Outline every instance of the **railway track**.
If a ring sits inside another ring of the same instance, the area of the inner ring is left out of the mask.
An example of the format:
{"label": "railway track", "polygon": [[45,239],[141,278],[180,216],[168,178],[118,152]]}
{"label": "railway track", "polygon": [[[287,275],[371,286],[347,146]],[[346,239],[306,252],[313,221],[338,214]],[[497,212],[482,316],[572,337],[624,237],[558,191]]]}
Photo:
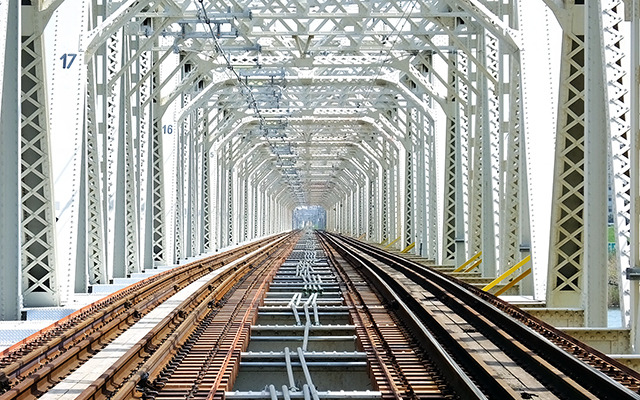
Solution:
{"label": "railway track", "polygon": [[[244,274],[252,263],[260,262],[293,237],[289,234],[267,238],[223,253],[158,274],[132,285],[77,311],[55,324],[35,334],[0,353],[0,399],[16,399],[37,397],[78,367],[150,312],[156,307],[189,285],[233,263],[234,266],[207,283],[201,293],[192,296],[191,303],[205,299],[214,304],[222,298],[231,283]],[[165,326],[155,328],[156,340],[192,318],[189,307],[171,313],[163,321]],[[136,352],[152,352],[156,345],[153,340],[141,346],[135,346]]]}
{"label": "railway track", "polygon": [[[436,371],[426,366],[416,346],[362,280],[349,269],[338,271],[330,266],[314,237],[309,235],[300,241],[288,259],[276,268],[248,278],[241,289],[234,293],[218,324],[236,327],[225,331],[216,327],[216,320],[197,328],[199,334],[164,366],[161,372],[150,373],[148,378],[151,383],[142,396],[157,399],[196,398],[209,399],[303,399],[378,399],[423,398],[444,399],[450,397]],[[199,382],[197,389],[193,382]]]}
{"label": "railway track", "polygon": [[[481,395],[470,390],[461,396],[468,398],[520,399],[525,398],[596,399],[639,399],[640,375],[626,367],[493,296],[421,265],[347,237],[321,234],[325,243],[351,263],[377,287],[411,326],[413,334],[420,335],[423,328],[436,338],[450,356],[450,360],[437,360],[439,370],[449,379],[455,374],[452,368],[466,375],[470,383],[480,390]],[[425,349],[431,346],[424,337],[421,341]]]}
{"label": "railway track", "polygon": [[76,397],[82,399],[104,398],[119,399],[138,397],[153,399],[311,399],[399,399],[403,398],[452,399],[454,393],[408,333],[363,279],[341,258],[332,254],[329,261],[313,235],[307,234],[284,261],[285,252],[249,272],[225,298],[213,307],[203,307],[204,301],[200,301],[200,308],[188,315],[197,315],[193,320],[176,330],[149,357],[136,357],[137,350],[132,350],[98,380]]}
{"label": "railway track", "polygon": [[[315,235],[308,232],[303,235],[284,235],[180,270],[172,274],[142,282],[103,301],[102,307],[112,306],[103,322],[86,322],[101,315],[100,310],[79,310],[71,327],[88,326],[96,330],[78,333],[69,328],[56,330],[57,335],[31,346],[45,351],[40,368],[28,364],[37,358],[30,351],[21,359],[15,353],[36,338],[8,350],[19,360],[4,367],[5,377],[14,377],[0,400],[18,398],[68,399],[156,399],[303,400],[499,399],[639,399],[640,375],[493,296],[428,268],[349,238],[323,233]],[[124,330],[120,313],[133,307],[140,315],[126,318],[127,324],[151,321],[149,329],[95,377],[83,371],[96,365],[95,359],[79,365],[109,342],[115,346],[123,338],[99,337]],[[92,383],[69,387],[65,384],[84,380]],[[21,367],[25,375],[9,375]],[[153,310],[143,308],[163,303]],[[83,340],[96,337],[87,346]]]}

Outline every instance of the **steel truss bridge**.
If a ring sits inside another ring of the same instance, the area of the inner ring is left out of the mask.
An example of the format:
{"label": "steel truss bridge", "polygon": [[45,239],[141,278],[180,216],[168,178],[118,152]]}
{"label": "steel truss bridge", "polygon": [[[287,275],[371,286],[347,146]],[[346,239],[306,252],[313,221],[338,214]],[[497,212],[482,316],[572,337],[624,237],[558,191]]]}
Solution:
{"label": "steel truss bridge", "polygon": [[[636,268],[640,268],[638,90],[640,0],[396,0],[392,1],[298,0],[122,0],[26,0],[0,2],[1,113],[0,118],[0,252],[3,262],[0,283],[0,318],[17,320],[23,308],[64,305],[72,294],[154,266],[176,264],[191,257],[291,229],[294,210],[300,206],[320,206],[326,210],[327,230],[412,252],[440,263],[459,266],[480,252],[482,276],[498,276],[529,256],[532,273],[522,280],[519,293],[545,299],[547,307],[584,309],[585,326],[606,326],[607,264],[610,256],[619,268],[622,311],[638,351],[639,295]],[[607,227],[610,222],[615,234],[613,254],[607,248]]]}

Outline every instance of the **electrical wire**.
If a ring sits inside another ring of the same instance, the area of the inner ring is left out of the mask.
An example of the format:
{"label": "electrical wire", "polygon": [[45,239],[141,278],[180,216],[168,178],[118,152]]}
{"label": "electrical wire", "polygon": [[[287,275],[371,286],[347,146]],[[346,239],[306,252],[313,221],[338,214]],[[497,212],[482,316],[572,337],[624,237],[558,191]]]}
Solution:
{"label": "electrical wire", "polygon": [[[398,41],[398,36],[391,46],[387,51],[380,64],[378,70],[374,79],[371,85],[368,85],[367,90],[364,96],[363,105],[367,103],[372,92],[374,87],[374,83],[380,76],[385,62],[390,59],[389,57],[395,46]],[[410,8],[403,11],[403,13],[394,27],[391,32],[387,35],[389,38],[397,32],[401,23],[404,25],[407,21],[407,15],[412,13],[414,9],[417,4],[418,0],[414,0]]]}
{"label": "electrical wire", "polygon": [[[244,81],[240,75],[234,68],[229,57],[225,53],[219,40],[211,24],[211,20],[208,16],[206,8],[204,4],[204,0],[197,0],[202,14],[197,16],[207,27],[213,40],[215,50],[225,61],[227,72],[231,72],[240,86],[241,93],[246,91],[247,95],[247,100],[249,104],[259,122],[260,129],[269,146],[275,155],[281,166],[284,166],[283,160],[276,148],[275,144],[269,140],[266,129],[266,121],[261,113],[256,100],[249,85]],[[295,197],[297,197],[297,193],[294,189],[294,186],[302,186],[296,169],[295,177],[297,182],[293,182],[289,174],[282,174],[285,178]],[[291,147],[291,143],[286,141],[284,137],[281,137],[282,142]],[[304,201],[304,192],[302,195]]]}

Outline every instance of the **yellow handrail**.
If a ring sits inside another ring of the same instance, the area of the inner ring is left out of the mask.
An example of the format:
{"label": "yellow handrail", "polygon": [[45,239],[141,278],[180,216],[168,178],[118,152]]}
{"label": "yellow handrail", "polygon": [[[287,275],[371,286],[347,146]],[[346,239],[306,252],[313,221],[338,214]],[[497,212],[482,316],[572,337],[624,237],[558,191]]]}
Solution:
{"label": "yellow handrail", "polygon": [[513,280],[511,281],[501,289],[496,292],[495,295],[498,296],[504,293],[516,284],[527,276],[532,272],[532,268],[529,268],[520,275]]}
{"label": "yellow handrail", "polygon": [[365,237],[367,233],[366,232],[364,233],[357,238],[357,240],[361,240]]}
{"label": "yellow handrail", "polygon": [[406,253],[415,247],[415,242],[410,244],[406,248],[401,251],[401,253]]}
{"label": "yellow handrail", "polygon": [[472,266],[462,272],[466,273],[472,271],[474,269],[479,266],[482,261],[482,259],[478,259]]}
{"label": "yellow handrail", "polygon": [[458,272],[462,271],[465,267],[471,263],[476,259],[482,255],[482,252],[479,252],[464,263],[459,267],[454,270],[453,272]]}
{"label": "yellow handrail", "polygon": [[488,291],[489,290],[514,273],[531,259],[531,256],[527,256],[521,261],[505,272],[493,281],[487,285],[483,288],[481,289],[484,291]]}
{"label": "yellow handrail", "polygon": [[388,248],[392,246],[394,244],[401,239],[401,236],[400,236],[393,241],[384,247],[384,248]]}

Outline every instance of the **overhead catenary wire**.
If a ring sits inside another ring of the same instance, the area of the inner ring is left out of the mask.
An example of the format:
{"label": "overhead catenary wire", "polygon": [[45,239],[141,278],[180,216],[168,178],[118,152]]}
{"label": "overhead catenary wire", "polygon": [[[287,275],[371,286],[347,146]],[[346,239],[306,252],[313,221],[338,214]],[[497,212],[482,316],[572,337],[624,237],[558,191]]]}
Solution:
{"label": "overhead catenary wire", "polygon": [[[206,8],[204,4],[204,0],[198,0],[197,4],[199,8],[198,19],[202,21],[207,28],[213,41],[214,48],[217,54],[222,57],[226,65],[226,72],[231,74],[238,83],[241,93],[246,93],[246,99],[250,108],[258,120],[260,129],[268,145],[272,151],[280,165],[284,165],[284,160],[278,152],[275,144],[271,141],[266,133],[266,120],[261,113],[256,99],[249,85],[243,80],[241,76],[234,68],[229,57],[224,51],[220,42],[211,24],[212,22],[208,15]],[[281,173],[296,199],[298,193],[293,187],[300,187],[301,183],[296,171],[295,177],[296,183],[290,175],[291,174]],[[291,146],[290,142],[286,141],[284,137],[281,137],[282,142],[287,145]],[[304,201],[304,193],[302,193],[303,198],[298,200]]]}
{"label": "overhead catenary wire", "polygon": [[[385,63],[387,61],[397,42],[398,38],[396,37],[387,51],[384,57],[381,57],[381,61],[377,71],[376,75],[373,80],[371,85],[366,88],[366,92],[363,99],[363,104],[367,103],[372,92],[375,82],[380,76]],[[402,15],[397,22],[390,33],[385,36],[389,37],[389,38],[397,32],[399,33],[400,23],[404,26],[407,22],[407,15],[411,14],[417,3],[417,0],[414,0],[411,4],[410,8],[404,10]]]}

